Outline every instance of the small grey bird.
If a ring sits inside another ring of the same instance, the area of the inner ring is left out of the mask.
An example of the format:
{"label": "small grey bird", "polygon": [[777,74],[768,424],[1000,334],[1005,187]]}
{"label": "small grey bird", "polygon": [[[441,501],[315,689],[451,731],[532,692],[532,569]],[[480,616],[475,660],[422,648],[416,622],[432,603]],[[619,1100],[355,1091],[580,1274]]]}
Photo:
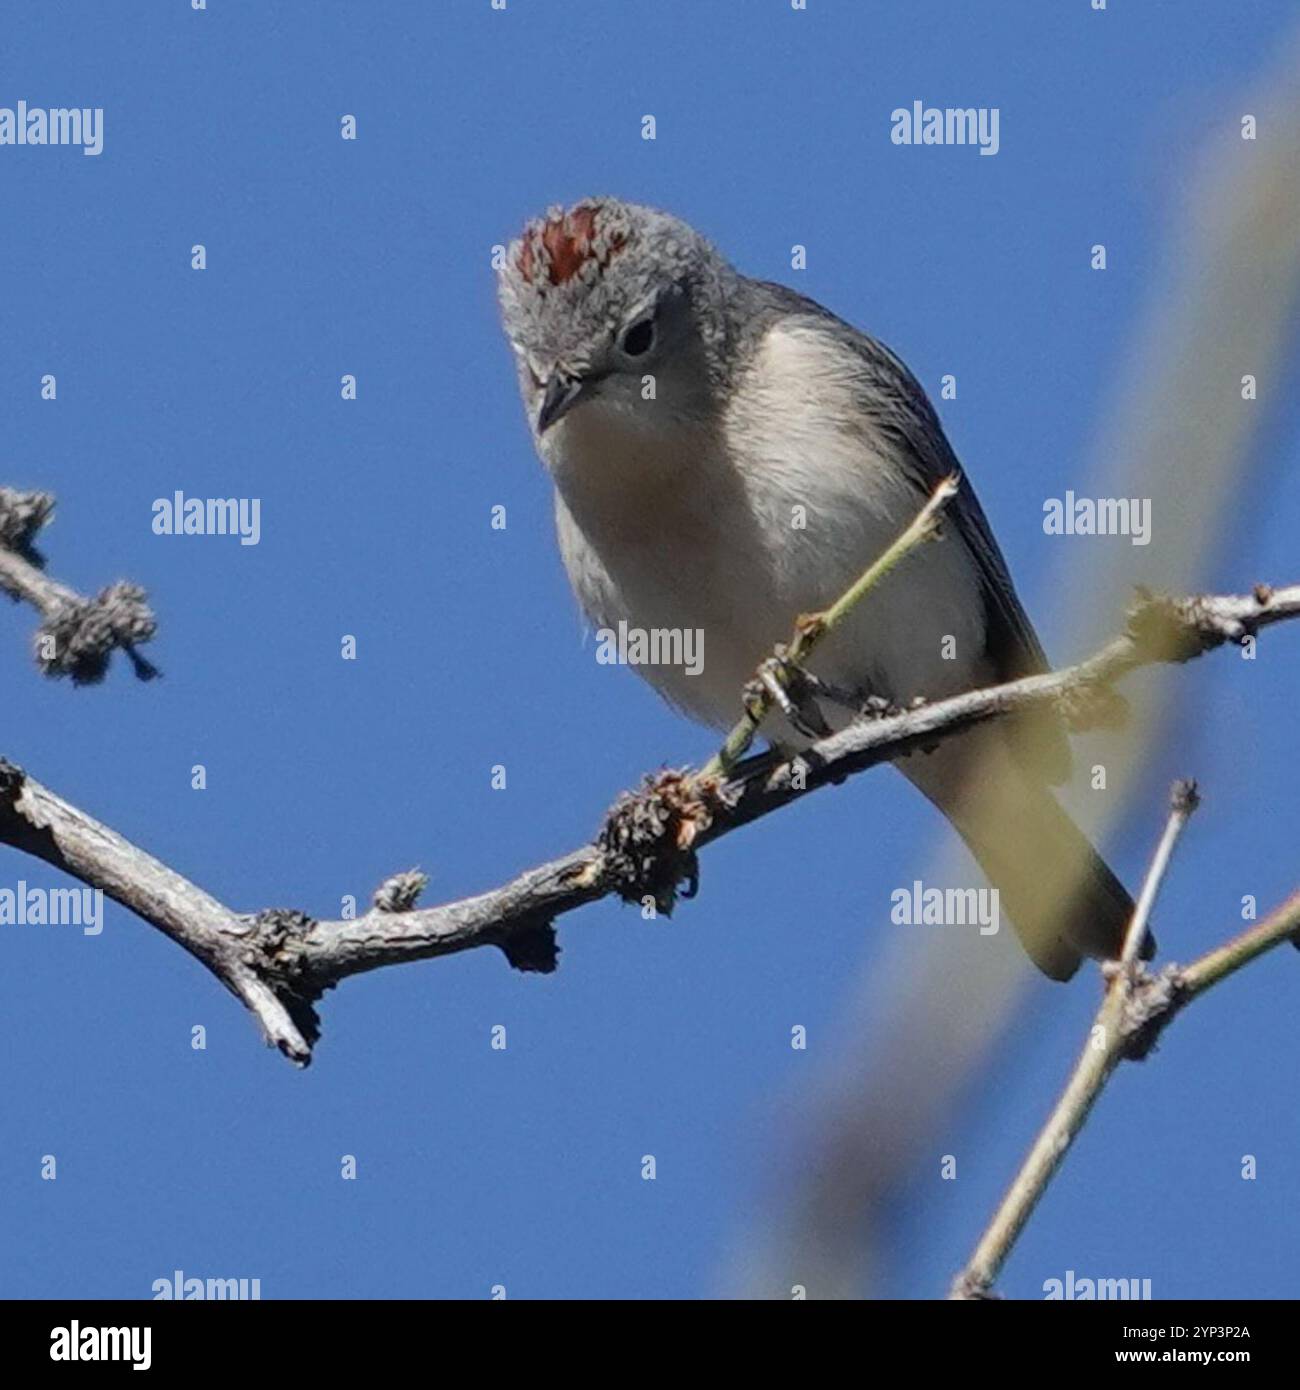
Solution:
{"label": "small grey bird", "polygon": [[[661,211],[600,197],[534,219],[508,250],[499,279],[500,301],[536,446],[554,482],[557,535],[569,578],[587,617],[599,628],[703,632],[703,670],[650,664],[638,668],[675,706],[707,725],[728,729],[739,716],[742,690],[800,614],[825,608],[913,519],[936,483],[958,466],[936,414],[918,382],[890,350],[789,288],[744,277],[689,225]],[[1031,958],[1052,979],[1069,979],[1083,956],[1117,958],[1133,903],[1048,788],[1070,774],[1069,745],[1054,712],[984,725],[896,765],[952,822],[996,888]],[[979,502],[966,481],[947,513],[945,538],[909,558],[814,652],[811,674],[829,689],[899,705],[1044,671],[1046,660]],[[807,745],[807,732],[774,711],[772,741],[791,750]]]}

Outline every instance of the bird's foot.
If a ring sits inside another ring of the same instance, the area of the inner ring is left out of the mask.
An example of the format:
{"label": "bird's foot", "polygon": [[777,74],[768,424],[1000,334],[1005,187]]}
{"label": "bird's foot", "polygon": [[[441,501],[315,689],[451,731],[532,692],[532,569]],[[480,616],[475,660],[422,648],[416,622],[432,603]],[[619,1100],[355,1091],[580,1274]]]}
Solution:
{"label": "bird's foot", "polygon": [[829,736],[833,731],[823,714],[820,702],[826,700],[852,710],[858,708],[858,698],[821,679],[793,660],[784,644],[777,644],[772,655],[763,661],[745,693],[746,702],[751,709],[765,697],[778,708],[795,730],[805,737],[815,740]]}

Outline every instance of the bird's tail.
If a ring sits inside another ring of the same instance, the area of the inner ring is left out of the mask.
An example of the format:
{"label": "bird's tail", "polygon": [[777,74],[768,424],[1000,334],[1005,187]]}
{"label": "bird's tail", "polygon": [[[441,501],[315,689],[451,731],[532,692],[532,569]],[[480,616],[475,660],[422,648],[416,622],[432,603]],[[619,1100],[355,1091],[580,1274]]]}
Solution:
{"label": "bird's tail", "polygon": [[[1067,980],[1075,973],[1082,957],[1118,959],[1134,906],[1129,894],[1045,784],[1033,779],[1017,765],[999,729],[987,728],[946,742],[930,754],[914,754],[897,764],[954,825],[988,877],[1030,958],[1049,978]],[[1147,959],[1154,952],[1154,939],[1148,935],[1142,954]]]}

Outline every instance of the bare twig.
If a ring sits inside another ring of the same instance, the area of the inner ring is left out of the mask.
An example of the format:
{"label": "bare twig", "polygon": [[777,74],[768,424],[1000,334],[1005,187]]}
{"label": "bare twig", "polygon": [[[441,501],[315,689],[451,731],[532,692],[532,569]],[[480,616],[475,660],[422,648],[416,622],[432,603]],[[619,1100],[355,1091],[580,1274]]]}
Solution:
{"label": "bare twig", "polygon": [[1112,1072],[1127,1055],[1144,1055],[1150,1048],[1149,1036],[1137,1050],[1132,1040],[1150,1030],[1154,999],[1142,997],[1148,984],[1154,986],[1152,995],[1162,1000],[1159,1012],[1167,1015],[1175,1005],[1166,980],[1149,978],[1137,957],[1153,905],[1180,834],[1199,803],[1194,782],[1178,782],[1173,789],[1170,814],[1151,863],[1126,934],[1121,960],[1106,967],[1110,976],[1107,992],[1072,1076],[965,1267],[954,1282],[950,1296],[955,1299],[986,1298],[1017,1239],[1076,1138]]}
{"label": "bare twig", "polygon": [[121,580],[89,599],[44,574],[43,560],[34,547],[35,537],[54,512],[53,495],[0,488],[0,588],[14,599],[31,604],[43,618],[33,643],[36,662],[44,675],[70,677],[74,684],[91,684],[102,680],[114,649],[124,650],[141,680],[156,676],[156,668],[139,656],[136,647],[153,637],[157,625],[143,588]]}
{"label": "bare twig", "polygon": [[1188,821],[1199,805],[1199,795],[1195,782],[1189,779],[1177,782],[1172,790],[1170,814],[1135,905],[1133,915],[1126,932],[1119,964],[1127,970],[1137,961],[1140,948],[1146,935],[1156,896],[1167,872],[1174,848]]}
{"label": "bare twig", "polygon": [[1260,955],[1288,939],[1300,946],[1300,890],[1289,898],[1264,920],[1182,970],[1179,976],[1179,994],[1182,1004],[1189,1001],[1242,968]]}
{"label": "bare twig", "polygon": [[[668,912],[683,883],[695,887],[700,847],[815,790],[878,764],[929,748],[975,724],[1038,705],[1056,703],[1079,725],[1115,713],[1111,682],[1145,664],[1185,660],[1227,642],[1238,642],[1275,622],[1300,616],[1300,585],[1237,596],[1174,599],[1144,594],[1130,616],[1127,632],[1076,666],[858,723],[812,746],[793,762],[738,774],[729,780],[666,772],[614,808],[599,839],[477,897],[428,908],[410,907],[415,879],[385,885],[380,905],[355,920],[319,921],[291,908],[240,915],[11,765],[0,762],[0,841],[39,857],[109,895],[199,957],[254,1012],[268,1040],[300,1064],[308,1061],[320,1027],[314,1006],[324,992],[352,973],[494,944],[517,969],[547,971],[556,968],[555,917],[611,894],[638,901],[648,896]],[[1222,976],[1260,951],[1261,924],[1217,968]]]}
{"label": "bare twig", "polygon": [[[790,672],[805,663],[819,643],[855,609],[859,602],[910,554],[925,543],[937,537],[940,513],[959,490],[960,478],[956,474],[942,479],[916,518],[830,607],[818,614],[801,615],[796,622],[793,638],[772,678],[783,688],[787,687]],[[774,701],[770,687],[761,684],[746,702],[742,717],[731,730],[719,751],[700,773],[703,778],[730,775],[755,738]]]}

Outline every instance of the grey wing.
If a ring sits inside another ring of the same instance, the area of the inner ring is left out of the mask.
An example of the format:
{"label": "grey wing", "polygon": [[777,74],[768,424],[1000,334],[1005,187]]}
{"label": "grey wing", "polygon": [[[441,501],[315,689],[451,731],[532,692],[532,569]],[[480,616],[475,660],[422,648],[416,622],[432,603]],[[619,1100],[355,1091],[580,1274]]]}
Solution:
{"label": "grey wing", "polygon": [[[783,314],[804,312],[817,318],[822,329],[831,329],[857,354],[862,367],[863,409],[872,415],[881,434],[895,441],[897,456],[916,484],[919,503],[944,476],[962,471],[932,405],[912,373],[891,350],[787,287],[764,283],[764,298]],[[1004,557],[969,480],[962,473],[962,485],[946,514],[977,563],[985,609],[988,657],[996,680],[1009,681],[1050,669],[1035,630],[1018,597]],[[1070,774],[1071,758],[1063,724],[1054,712],[1045,708],[1017,721],[1026,741],[1020,746],[1033,770],[1055,785]]]}

